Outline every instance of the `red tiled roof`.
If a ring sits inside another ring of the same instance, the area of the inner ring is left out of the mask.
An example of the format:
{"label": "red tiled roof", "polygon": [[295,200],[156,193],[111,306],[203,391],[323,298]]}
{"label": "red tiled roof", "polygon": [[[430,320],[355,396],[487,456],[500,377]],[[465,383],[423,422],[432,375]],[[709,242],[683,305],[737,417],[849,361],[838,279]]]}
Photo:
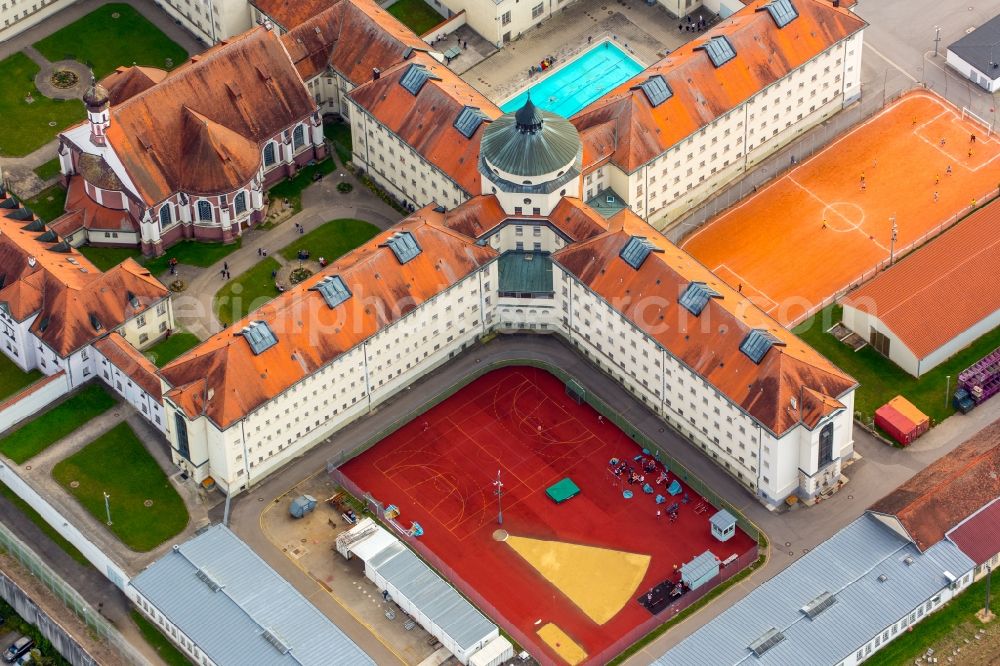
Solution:
{"label": "red tiled roof", "polygon": [[1000,419],[985,428],[871,506],[870,511],[896,517],[922,551],[935,544],[966,518],[1000,496]]}
{"label": "red tiled roof", "polygon": [[341,1],[342,0],[251,0],[251,4],[286,31],[290,31],[309,19]]}
{"label": "red tiled roof", "polygon": [[985,508],[972,516],[948,533],[948,537],[959,546],[962,551],[979,565],[983,564],[1000,552],[1000,497]]}
{"label": "red tiled roof", "polygon": [[113,333],[95,343],[94,347],[98,351],[125,374],[155,400],[160,401],[162,387],[156,366],[145,357],[122,336],[118,333]]}
{"label": "red tiled roof", "polygon": [[[630,173],[780,79],[841,40],[863,29],[866,22],[842,8],[834,8],[828,0],[794,0],[799,16],[780,30],[766,11],[756,11],[770,0],[755,0],[746,7],[645,70],[577,113],[571,120],[582,133],[588,128],[606,123],[614,124],[617,140],[612,161],[625,171]],[[727,36],[738,56],[717,69],[699,46],[714,36]],[[642,90],[632,88],[656,74],[662,75],[673,91],[673,97],[653,108]],[[591,164],[584,161],[584,168],[592,168]]]}
{"label": "red tiled roof", "polygon": [[[30,329],[31,333],[63,358],[78,349],[106,335],[126,321],[166,298],[169,292],[144,268],[130,258],[103,274],[86,258],[66,243],[43,240],[45,231],[25,229],[29,222],[10,218],[17,209],[0,209],[0,272],[3,276],[0,298],[20,321],[32,314],[38,313]],[[129,294],[135,299],[135,305],[129,301]]]}
{"label": "red tiled roof", "polygon": [[[496,251],[442,225],[442,215],[427,207],[321,270],[319,274],[300,284],[166,366],[159,374],[171,387],[165,395],[192,419],[204,414],[223,430],[461,279],[496,256]],[[239,333],[250,321],[265,320],[276,334],[277,344],[256,356]],[[319,293],[308,289],[326,276],[339,275],[353,296],[331,310]],[[399,230],[411,232],[422,251],[402,266],[384,241]]]}
{"label": "red tiled roof", "polygon": [[[447,211],[443,218],[443,224],[468,236],[479,239],[493,231],[509,218],[494,195],[474,197],[456,208]],[[544,219],[574,242],[585,240],[605,232],[608,228],[607,223],[598,213],[578,199],[562,198],[549,216]],[[530,219],[523,216],[517,216],[518,220]]]}
{"label": "red tiled roof", "polygon": [[100,81],[101,85],[108,91],[110,103],[116,105],[152,87],[168,76],[166,71],[154,68],[134,65],[130,67],[120,67]]}
{"label": "red tiled roof", "polygon": [[[672,244],[626,208],[609,219],[610,230],[600,236],[568,247],[552,255],[554,259],[706,381],[779,437],[800,422],[812,429],[822,417],[844,407],[837,399],[858,383],[732,289],[685,252]],[[703,282],[721,296],[710,299],[700,315],[695,316],[677,302],[690,282]],[[764,330],[777,341],[757,365],[739,349],[751,329]],[[644,237],[655,247],[637,271],[619,255],[632,236]]]}
{"label": "red tiled roof", "polygon": [[[469,106],[479,109],[490,121],[502,115],[500,109],[452,72],[449,68],[422,52],[416,52],[414,56],[383,73],[380,78],[354,89],[349,95],[352,99],[425,159],[451,178],[467,193],[474,196],[481,192],[481,178],[477,168],[480,140],[487,123],[483,122],[469,139],[455,128],[454,124],[464,107]],[[426,81],[415,96],[399,83],[410,68],[422,66],[434,77]]]}
{"label": "red tiled roof", "polygon": [[842,304],[876,316],[919,359],[925,358],[957,336],[1000,309],[1000,271],[990,269],[1000,254],[1000,204],[994,203],[979,210],[925,246],[841,299]]}
{"label": "red tiled roof", "polygon": [[320,73],[329,66],[354,85],[359,85],[372,80],[373,67],[384,71],[401,62],[411,50],[427,51],[430,47],[407,27],[372,0],[341,0],[333,6],[305,21],[281,37],[303,80],[307,80]]}
{"label": "red tiled roof", "polygon": [[[276,35],[258,27],[212,48],[175,70],[160,83],[111,108],[111,118],[107,137],[146,204],[153,205],[182,190],[198,194],[211,194],[234,189],[232,183],[250,168],[249,146],[256,145],[258,161],[263,142],[314,113],[317,107]],[[200,151],[198,159],[192,159],[184,152],[193,147]],[[192,118],[204,118],[214,128],[207,132],[205,123],[192,122]]]}
{"label": "red tiled roof", "polygon": [[127,211],[108,208],[99,204],[89,197],[86,191],[83,178],[79,174],[69,178],[65,207],[66,213],[52,221],[48,226],[63,238],[80,229],[125,232],[138,232],[138,223],[130,217]]}

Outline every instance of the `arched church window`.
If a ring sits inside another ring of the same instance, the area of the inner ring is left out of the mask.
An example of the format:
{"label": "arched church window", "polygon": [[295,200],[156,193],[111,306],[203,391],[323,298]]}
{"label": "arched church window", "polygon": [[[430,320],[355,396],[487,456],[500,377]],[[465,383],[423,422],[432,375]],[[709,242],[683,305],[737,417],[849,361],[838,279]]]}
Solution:
{"label": "arched church window", "polygon": [[295,127],[293,134],[293,146],[295,150],[301,148],[305,143],[304,132],[304,128],[301,124]]}
{"label": "arched church window", "polygon": [[164,204],[159,211],[159,220],[161,228],[165,228],[171,224],[172,220],[171,212],[170,208],[170,204]]}
{"label": "arched church window", "polygon": [[239,215],[245,213],[247,209],[246,200],[246,192],[240,192],[235,198],[234,203],[235,211],[236,215]]}
{"label": "arched church window", "polygon": [[209,222],[213,221],[212,205],[207,201],[202,200],[198,202],[197,207],[199,220]]}
{"label": "arched church window", "polygon": [[276,162],[275,153],[275,148],[274,143],[269,143],[265,146],[264,153],[264,161],[265,167],[271,166]]}

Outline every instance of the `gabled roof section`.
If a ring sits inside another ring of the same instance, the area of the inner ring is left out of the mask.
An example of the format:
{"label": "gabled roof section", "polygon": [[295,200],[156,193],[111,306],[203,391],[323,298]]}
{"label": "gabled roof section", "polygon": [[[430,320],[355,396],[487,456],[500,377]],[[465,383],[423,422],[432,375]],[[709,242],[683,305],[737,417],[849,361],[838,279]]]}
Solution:
{"label": "gabled roof section", "polygon": [[771,0],[762,7],[758,7],[755,11],[766,11],[770,14],[776,25],[779,29],[784,27],[798,17],[798,13],[794,5],[791,0]]}
{"label": "gabled roof section", "polygon": [[250,3],[284,30],[290,31],[331,7],[337,4],[343,0],[252,0]]}
{"label": "gabled roof section", "polygon": [[155,68],[134,65],[130,67],[119,67],[99,82],[108,92],[111,105],[116,105],[152,87],[162,81],[167,75],[166,71]]}
{"label": "gabled roof section", "polygon": [[[288,127],[311,116],[316,110],[316,105],[276,35],[258,27],[195,56],[156,85],[111,108],[111,122],[107,133],[108,141],[146,205],[157,204],[185,187],[206,195],[221,185],[226,192],[236,174],[244,174],[250,162],[249,145],[256,145],[259,152],[264,142]],[[192,144],[211,158],[203,164],[184,153]],[[200,116],[214,124],[211,129],[199,130],[192,121]],[[238,98],[232,98],[234,88],[242,92]],[[219,168],[226,172],[221,176],[215,173]]]}
{"label": "gabled roof section", "polygon": [[[554,254],[552,258],[615,308],[677,359],[778,437],[800,423],[807,425],[828,407],[810,408],[804,412],[789,406],[809,389],[828,400],[831,409],[840,404],[838,399],[858,384],[726,284],[627,209],[608,219],[609,231],[592,238],[569,246]],[[750,330],[762,329],[782,343],[773,347],[757,364],[739,349]],[[679,298],[692,282],[702,282],[720,295],[709,299],[699,317],[679,305]],[[643,236],[660,251],[649,254],[638,270],[634,268],[619,255],[631,236]]]}
{"label": "gabled roof section", "polygon": [[930,465],[869,508],[871,512],[892,516],[898,519],[920,550],[926,550],[943,539],[947,533],[968,517],[1000,496],[1000,424],[999,420],[994,422]]}
{"label": "gabled roof section", "polygon": [[[443,214],[428,206],[324,268],[320,273],[304,281],[164,367],[159,374],[170,388],[165,395],[192,419],[204,414],[223,430],[398,319],[496,257],[496,251],[442,224]],[[278,343],[257,356],[238,332],[254,321],[265,321],[275,334]],[[331,309],[320,292],[311,288],[328,276],[338,276],[354,296]],[[423,251],[403,265],[386,242],[399,232],[409,233]],[[311,312],[310,317],[302,317],[302,312]]]}
{"label": "gabled roof section", "polygon": [[[876,316],[919,359],[925,358],[958,335],[968,330],[1000,309],[1000,271],[980,269],[994,262],[1000,254],[1000,204],[995,203],[984,207],[887,270],[882,272],[842,299],[841,303]],[[975,290],[969,288],[968,275],[976,274]]]}
{"label": "gabled roof section", "polygon": [[[368,113],[401,139],[425,160],[450,178],[471,197],[482,192],[481,178],[477,168],[481,137],[490,123],[483,122],[474,128],[470,125],[463,129],[472,131],[468,135],[457,126],[456,120],[468,108],[476,109],[486,120],[501,117],[501,110],[448,68],[423,52],[416,52],[410,60],[381,73],[380,78],[351,90],[350,97]],[[416,96],[402,83],[407,76],[411,77],[409,85],[417,91]]]}
{"label": "gabled roof section", "polygon": [[179,186],[181,190],[190,193],[207,193],[231,191],[240,188],[252,179],[261,165],[262,153],[256,142],[250,140],[184,105],[182,109],[183,121],[181,127],[183,134],[182,145],[184,164],[180,172]]}
{"label": "gabled roof section", "polygon": [[974,514],[948,533],[948,537],[967,555],[978,565],[986,563],[1000,551],[1000,497],[984,508]]}
{"label": "gabled roof section", "polygon": [[[385,71],[408,59],[417,52],[428,52],[428,45],[403,24],[372,0],[340,0],[329,8],[319,12],[281,37],[303,79],[308,80],[330,67],[356,87],[372,80],[374,69]],[[312,4],[315,0],[307,0],[301,4]]]}
{"label": "gabled roof section", "polygon": [[714,67],[718,68],[736,57],[736,52],[734,46],[725,35],[718,35],[707,38],[707,40],[695,47],[695,49],[704,50],[707,54]]}
{"label": "gabled roof section", "polygon": [[[866,23],[843,7],[835,7],[827,0],[793,0],[799,17],[779,29],[768,11],[756,12],[770,0],[751,0],[745,8],[720,23],[707,32],[707,38],[725,36],[738,55],[735,60],[718,69],[704,53],[697,50],[698,42],[689,42],[574,115],[572,120],[583,136],[590,127],[612,123],[616,134],[612,162],[630,174],[697,131],[735,108],[757,93],[834,45],[863,29]],[[660,74],[673,91],[673,96],[655,107],[638,84]]]}
{"label": "gabled roof section", "polygon": [[131,217],[127,211],[114,209],[100,205],[87,194],[83,177],[76,175],[69,178],[65,207],[67,212],[50,223],[50,228],[63,238],[80,229],[131,233],[139,230],[138,222]]}

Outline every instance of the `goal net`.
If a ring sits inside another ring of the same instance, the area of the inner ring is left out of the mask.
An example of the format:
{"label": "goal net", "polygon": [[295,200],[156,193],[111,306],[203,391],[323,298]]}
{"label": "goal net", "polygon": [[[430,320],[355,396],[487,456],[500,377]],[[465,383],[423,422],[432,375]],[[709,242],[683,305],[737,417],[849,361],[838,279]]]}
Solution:
{"label": "goal net", "polygon": [[975,113],[966,107],[962,107],[962,120],[969,120],[983,127],[986,131],[986,136],[988,137],[992,136],[993,130],[993,124]]}

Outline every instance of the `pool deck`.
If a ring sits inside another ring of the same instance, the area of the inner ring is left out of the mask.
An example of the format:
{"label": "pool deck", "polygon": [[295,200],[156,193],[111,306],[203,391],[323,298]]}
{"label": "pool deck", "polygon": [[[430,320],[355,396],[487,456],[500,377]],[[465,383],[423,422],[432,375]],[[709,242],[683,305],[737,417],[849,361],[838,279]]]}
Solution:
{"label": "pool deck", "polygon": [[[530,66],[551,55],[560,63],[567,62],[603,39],[610,38],[623,50],[646,67],[660,59],[665,52],[671,51],[703,33],[678,32],[679,20],[673,17],[659,4],[651,7],[635,0],[579,0],[461,74],[462,78],[499,105],[538,79],[530,80],[527,73]],[[716,18],[704,9],[706,18]]]}

